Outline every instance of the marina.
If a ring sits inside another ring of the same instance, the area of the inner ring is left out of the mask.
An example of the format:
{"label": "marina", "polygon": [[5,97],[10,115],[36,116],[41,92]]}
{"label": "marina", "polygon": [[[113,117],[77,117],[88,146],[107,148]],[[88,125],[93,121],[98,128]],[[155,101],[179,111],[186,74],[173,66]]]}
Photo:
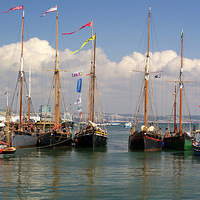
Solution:
{"label": "marina", "polygon": [[[92,3],[88,0],[75,2],[41,1],[39,5],[22,0],[22,5],[13,5],[13,2],[3,2],[1,15],[2,25],[0,52],[0,79],[1,83],[0,100],[0,168],[1,174],[0,199],[135,199],[199,199],[200,146],[200,118],[199,85],[200,64],[198,44],[198,28],[194,27],[198,22],[200,3],[196,1],[186,5],[184,0],[179,9],[177,3],[171,0],[160,4],[156,1],[148,2],[144,0],[138,2],[129,0],[125,3],[120,1],[104,1]],[[186,38],[189,42],[189,46],[193,55],[189,55]]]}
{"label": "marina", "polygon": [[11,157],[0,158],[1,182],[0,189],[1,197],[5,199],[11,198],[18,199],[25,199],[29,198],[42,199],[136,199],[199,199],[199,191],[198,187],[199,179],[197,175],[200,171],[200,157],[194,155],[192,150],[185,151],[175,150],[171,150],[155,152],[128,151],[128,138],[129,130],[124,128],[122,123],[119,127],[113,126],[108,126],[109,136],[108,143],[106,148],[77,148],[73,147],[69,148],[39,149],[35,148],[17,149],[15,155]]}

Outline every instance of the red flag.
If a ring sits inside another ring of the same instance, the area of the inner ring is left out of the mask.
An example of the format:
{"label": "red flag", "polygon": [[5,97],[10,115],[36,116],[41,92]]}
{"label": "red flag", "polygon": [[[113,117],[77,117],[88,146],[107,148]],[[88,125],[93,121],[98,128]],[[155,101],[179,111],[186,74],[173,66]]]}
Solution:
{"label": "red flag", "polygon": [[90,22],[86,24],[80,28],[75,31],[68,33],[62,33],[62,35],[69,35],[74,33],[82,29],[87,26],[91,27],[92,23],[93,22]]}
{"label": "red flag", "polygon": [[57,11],[57,5],[55,6],[44,13],[41,17],[44,17],[42,16],[46,15],[46,13],[53,12],[53,11]]}
{"label": "red flag", "polygon": [[8,10],[9,11],[5,11],[2,13],[7,13],[11,10],[23,10],[23,5],[15,7],[14,7]]}

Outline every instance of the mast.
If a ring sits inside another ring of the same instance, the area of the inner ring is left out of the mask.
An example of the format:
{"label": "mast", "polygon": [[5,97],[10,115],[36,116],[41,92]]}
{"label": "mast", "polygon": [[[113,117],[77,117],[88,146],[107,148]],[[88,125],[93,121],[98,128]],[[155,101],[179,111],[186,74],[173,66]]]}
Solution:
{"label": "mast", "polygon": [[[89,121],[93,121],[92,118],[92,107],[93,109],[92,101],[93,103],[92,97],[93,89],[92,84],[93,68],[93,40],[91,40],[91,64],[90,77],[90,81],[89,96]],[[91,36],[93,36],[93,19],[92,22]]]}
{"label": "mast", "polygon": [[95,34],[94,49],[94,59],[93,68],[92,83],[92,122],[94,122],[94,113],[95,99],[95,77],[96,79],[95,70],[95,61],[96,47],[96,32]]}
{"label": "mast", "polygon": [[10,142],[9,129],[9,115],[8,102],[8,91],[7,93],[7,143],[10,147]]}
{"label": "mast", "polygon": [[179,132],[181,135],[182,131],[182,95],[183,81],[182,83],[183,79],[183,29],[181,32],[181,62],[180,77],[180,84],[179,82],[180,88],[180,114],[179,121],[180,119],[179,124],[180,122]]}
{"label": "mast", "polygon": [[145,86],[144,91],[145,95],[144,110],[144,124],[146,128],[147,126],[147,115],[148,99],[148,88],[149,72],[149,49],[150,33],[150,22],[151,10],[151,6],[149,6],[149,15],[148,30],[148,39],[147,54],[146,58],[145,73]]}
{"label": "mast", "polygon": [[28,125],[30,125],[30,112],[31,98],[31,69],[29,69],[29,86],[28,99]]}
{"label": "mast", "polygon": [[57,52],[58,40],[58,9],[56,12],[56,54],[55,69],[55,125],[57,130],[59,123],[59,77],[58,62],[58,56]]}
{"label": "mast", "polygon": [[22,127],[22,101],[23,85],[23,75],[24,71],[23,62],[23,46],[24,30],[24,12],[23,10],[22,25],[22,46],[21,51],[20,66],[20,113],[19,118],[20,118],[19,122],[19,126],[20,130],[22,129],[21,125]]}
{"label": "mast", "polygon": [[175,87],[174,96],[175,100],[174,101],[174,132],[178,131],[177,130],[176,123],[176,84],[175,82]]}

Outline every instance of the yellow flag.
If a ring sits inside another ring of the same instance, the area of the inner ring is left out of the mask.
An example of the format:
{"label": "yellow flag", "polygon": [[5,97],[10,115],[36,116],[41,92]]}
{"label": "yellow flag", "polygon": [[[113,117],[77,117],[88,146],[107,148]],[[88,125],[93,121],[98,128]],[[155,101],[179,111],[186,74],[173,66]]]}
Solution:
{"label": "yellow flag", "polygon": [[87,41],[94,40],[95,40],[95,35],[94,35],[91,37],[83,43],[79,50],[72,52],[73,54],[77,53],[80,49],[82,49],[85,44],[89,42]]}

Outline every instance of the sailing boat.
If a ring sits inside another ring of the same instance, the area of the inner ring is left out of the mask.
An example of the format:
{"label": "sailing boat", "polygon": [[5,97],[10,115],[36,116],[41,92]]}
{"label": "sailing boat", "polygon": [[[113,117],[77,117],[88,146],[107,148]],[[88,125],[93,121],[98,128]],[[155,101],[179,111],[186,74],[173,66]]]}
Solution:
{"label": "sailing boat", "polygon": [[[13,146],[13,143],[11,142],[10,144],[10,140],[9,127],[9,116],[8,101],[8,92],[7,95],[7,145],[9,145],[1,150],[1,154],[14,154],[16,150],[15,146],[14,148]],[[10,145],[11,143],[12,145]]]}
{"label": "sailing boat", "polygon": [[[59,72],[62,70],[58,70],[58,52],[57,48],[58,40],[58,13],[57,6],[54,6],[51,11],[47,11],[46,13],[49,12],[56,11],[56,47],[55,66],[54,74],[55,80],[55,115],[54,128],[50,130],[46,130],[48,131],[43,133],[42,134],[38,139],[37,146],[40,147],[58,147],[71,146],[72,138],[72,136],[71,131],[69,127],[62,126],[62,124],[60,124],[59,102],[59,96],[60,94],[59,89],[60,85],[59,83],[60,79],[59,76]],[[46,70],[49,71],[53,71],[51,70]]]}
{"label": "sailing boat", "polygon": [[[192,140],[193,138],[189,136],[186,132],[183,132],[182,127],[182,96],[183,90],[182,92],[183,86],[183,82],[184,84],[183,77],[183,30],[181,33],[181,61],[180,76],[180,80],[178,81],[168,81],[171,82],[177,82],[179,83],[180,93],[180,105],[179,124],[179,131],[177,131],[176,118],[176,84],[175,86],[175,90],[174,95],[175,93],[174,110],[174,131],[172,131],[172,132],[168,130],[165,132],[163,140],[164,144],[164,148],[169,149],[174,149],[183,150],[192,149]],[[186,81],[189,82],[193,82],[191,81]]]}
{"label": "sailing boat", "polygon": [[[24,10],[23,10],[22,25],[22,40],[21,45],[22,45],[21,49],[20,68],[18,77],[17,82],[17,86],[19,83],[20,95],[20,99],[19,118],[19,122],[12,122],[12,124],[14,127],[14,146],[17,147],[27,147],[36,146],[37,140],[38,139],[36,131],[37,130],[32,127],[31,129],[30,118],[30,102],[31,100],[29,95],[29,102],[28,121],[28,125],[22,122],[25,120],[22,118],[23,102],[23,89],[25,81],[25,75],[23,61],[23,52],[24,32]],[[23,7],[22,5],[19,9],[23,9]],[[13,96],[13,100],[14,102],[15,95]],[[11,108],[12,110],[12,105]]]}
{"label": "sailing boat", "polygon": [[[107,145],[107,140],[108,138],[106,130],[103,130],[103,128],[100,128],[95,122],[95,98],[96,82],[95,65],[96,39],[96,35],[95,33],[94,47],[94,55],[93,53],[93,42],[92,40],[91,57],[91,63],[90,80],[89,99],[89,119],[87,123],[83,125],[84,126],[79,125],[78,129],[74,137],[74,140],[77,147],[79,146],[88,147],[102,147]],[[93,34],[93,22],[92,24],[92,36]]]}
{"label": "sailing boat", "polygon": [[[153,124],[148,127],[147,117],[148,105],[148,91],[149,71],[149,51],[150,31],[150,21],[151,11],[151,7],[149,7],[149,13],[148,32],[148,41],[147,52],[145,70],[145,75],[144,80],[145,78],[144,93],[144,125],[140,127],[142,128],[139,130],[137,130],[136,124],[135,122],[130,131],[128,143],[130,151],[131,150],[135,150],[152,151],[160,150],[162,149],[162,145],[161,132],[157,129],[159,128],[154,127]],[[135,117],[135,121],[137,118],[138,117]]]}

